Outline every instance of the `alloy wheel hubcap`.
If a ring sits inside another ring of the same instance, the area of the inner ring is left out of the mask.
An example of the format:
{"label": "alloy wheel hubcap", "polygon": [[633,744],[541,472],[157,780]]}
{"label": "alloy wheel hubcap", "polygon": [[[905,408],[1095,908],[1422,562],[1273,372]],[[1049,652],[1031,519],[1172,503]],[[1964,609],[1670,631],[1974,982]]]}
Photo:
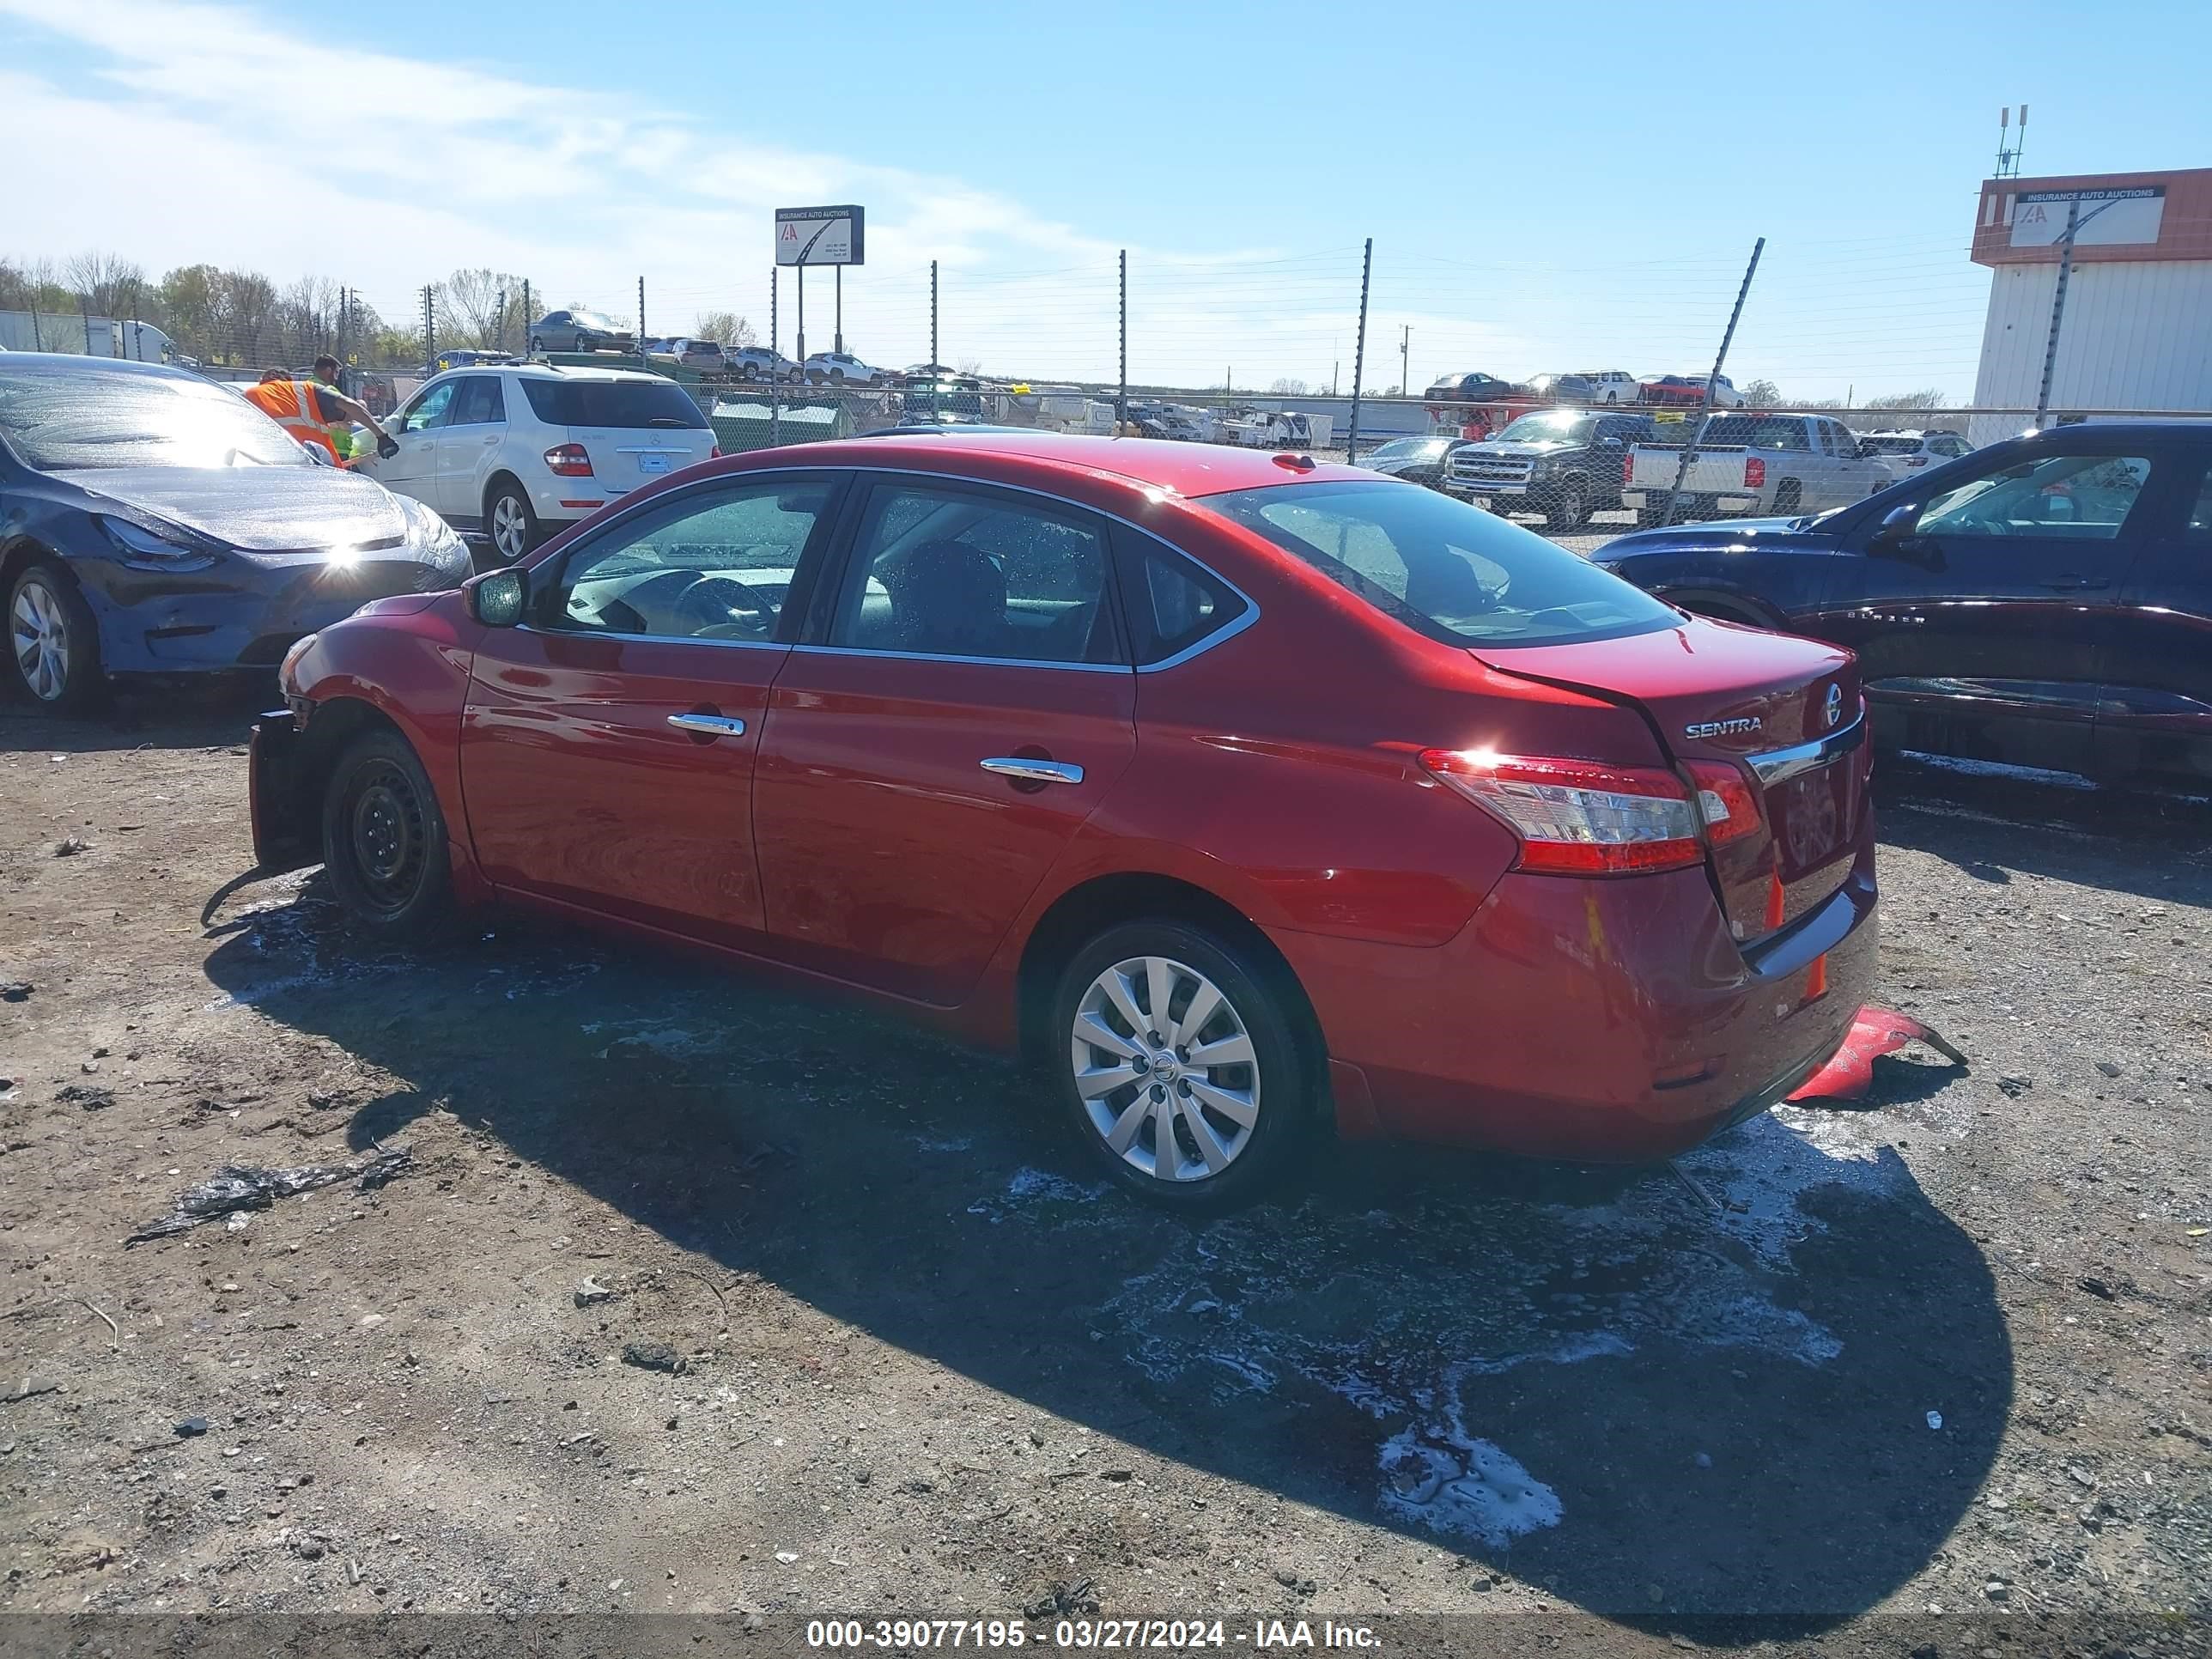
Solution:
{"label": "alloy wheel hubcap", "polygon": [[23,682],[41,702],[58,702],[67,688],[70,655],[67,619],[59,598],[40,579],[25,580],[14,599],[9,629],[16,662]]}
{"label": "alloy wheel hubcap", "polygon": [[526,523],[520,503],[511,496],[501,496],[495,504],[493,513],[493,538],[498,550],[511,560],[520,556],[526,531]]}
{"label": "alloy wheel hubcap", "polygon": [[1261,1081],[1255,1044],[1241,1017],[1218,987],[1197,970],[1168,957],[1142,957],[1119,961],[1099,974],[1079,1001],[1071,1033],[1071,1064],[1078,1091],[1092,1126],[1110,1151],[1136,1169],[1162,1181],[1194,1182],[1219,1175],[1248,1149],[1261,1109]]}

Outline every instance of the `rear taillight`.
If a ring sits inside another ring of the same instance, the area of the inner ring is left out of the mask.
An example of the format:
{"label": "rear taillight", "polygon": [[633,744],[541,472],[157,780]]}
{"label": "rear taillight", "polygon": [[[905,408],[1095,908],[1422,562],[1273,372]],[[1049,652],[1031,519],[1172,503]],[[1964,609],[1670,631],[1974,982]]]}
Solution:
{"label": "rear taillight", "polygon": [[1611,766],[1583,760],[1506,756],[1490,751],[1427,750],[1419,757],[1424,769],[1504,822],[1521,841],[1517,867],[1531,872],[1606,876],[1649,872],[1693,866],[1705,857],[1698,811],[1683,781],[1663,769]]}
{"label": "rear taillight", "polygon": [[709,459],[721,459],[723,453],[720,449],[718,445],[710,446]]}
{"label": "rear taillight", "polygon": [[1765,481],[1765,465],[1762,458],[1753,456],[1746,458],[1745,465],[1744,487],[1747,489],[1762,488]]}
{"label": "rear taillight", "polygon": [[557,477],[592,477],[592,466],[587,453],[580,444],[565,443],[544,451],[544,459],[550,471]]}
{"label": "rear taillight", "polygon": [[1697,789],[1696,805],[1709,844],[1717,847],[1758,830],[1763,823],[1759,802],[1747,777],[1738,767],[1725,762],[1692,761],[1685,766]]}

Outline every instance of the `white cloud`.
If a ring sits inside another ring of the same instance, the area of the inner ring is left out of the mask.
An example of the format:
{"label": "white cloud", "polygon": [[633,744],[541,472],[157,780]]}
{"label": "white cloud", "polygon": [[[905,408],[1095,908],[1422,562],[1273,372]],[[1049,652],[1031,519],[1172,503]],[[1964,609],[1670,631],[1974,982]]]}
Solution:
{"label": "white cloud", "polygon": [[[975,184],[765,141],[646,100],[386,53],[349,34],[325,40],[240,6],[166,0],[0,0],[0,101],[13,131],[40,135],[40,163],[12,177],[0,252],[58,258],[88,246],[112,250],[157,270],[198,261],[260,269],[281,283],[308,272],[356,287],[391,321],[411,316],[421,286],[465,264],[528,275],[550,305],[576,300],[630,314],[641,272],[655,331],[681,330],[699,308],[734,306],[765,326],[771,209],[796,202],[853,200],[867,204],[869,264],[845,284],[847,343],[881,362],[904,362],[927,351],[927,262],[941,262],[946,356],[1033,374],[1104,377],[1114,366],[1116,243]],[[1206,256],[1133,248],[1133,375],[1218,380],[1217,364],[1240,363],[1239,385],[1287,373],[1323,378],[1337,359],[1348,383],[1358,253],[1319,288],[1304,269],[1280,283],[1266,250]],[[828,344],[830,277],[810,281],[809,345]],[[324,108],[363,111],[351,131],[282,112]],[[781,319],[789,349],[794,296],[786,272]],[[1341,293],[1342,307],[1317,322],[1304,313]]]}

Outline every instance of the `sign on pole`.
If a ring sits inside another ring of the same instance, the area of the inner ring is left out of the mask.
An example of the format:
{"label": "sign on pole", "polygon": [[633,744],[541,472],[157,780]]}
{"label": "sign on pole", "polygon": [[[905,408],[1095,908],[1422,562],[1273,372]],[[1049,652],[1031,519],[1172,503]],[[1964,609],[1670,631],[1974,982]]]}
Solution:
{"label": "sign on pole", "polygon": [[781,266],[864,264],[864,209],[850,204],[783,209],[775,210],[775,264]]}

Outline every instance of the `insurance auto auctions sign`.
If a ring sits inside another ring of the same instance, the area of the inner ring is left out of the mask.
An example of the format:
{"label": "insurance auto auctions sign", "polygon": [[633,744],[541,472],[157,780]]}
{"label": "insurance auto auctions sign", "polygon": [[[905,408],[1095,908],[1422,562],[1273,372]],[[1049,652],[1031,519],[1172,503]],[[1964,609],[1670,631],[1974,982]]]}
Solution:
{"label": "insurance auto auctions sign", "polygon": [[780,209],[775,211],[775,263],[779,265],[857,265],[864,263],[864,210],[856,204]]}
{"label": "insurance auto auctions sign", "polygon": [[2052,246],[2064,241],[2070,210],[2075,213],[2075,246],[2156,243],[2160,234],[2166,191],[2162,185],[2129,187],[2022,192],[2010,204],[2010,247]]}

